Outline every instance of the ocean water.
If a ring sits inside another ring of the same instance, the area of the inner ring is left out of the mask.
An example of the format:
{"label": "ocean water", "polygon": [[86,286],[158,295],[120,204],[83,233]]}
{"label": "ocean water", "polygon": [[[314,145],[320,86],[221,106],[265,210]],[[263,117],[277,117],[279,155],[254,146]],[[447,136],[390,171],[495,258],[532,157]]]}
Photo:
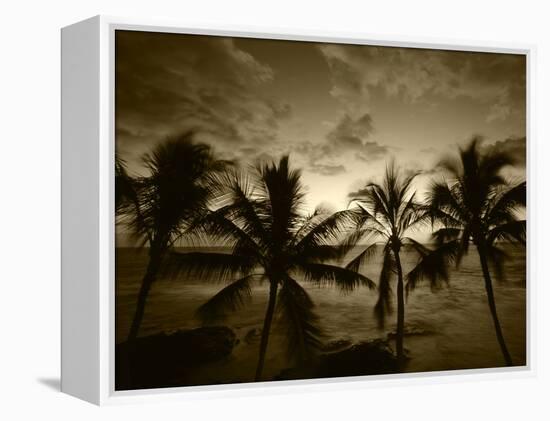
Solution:
{"label": "ocean water", "polygon": [[[460,269],[451,269],[450,285],[433,293],[427,285],[422,285],[409,295],[406,304],[406,329],[405,346],[411,356],[406,371],[414,372],[496,367],[505,366],[496,338],[488,306],[477,253],[473,252],[465,256]],[[315,303],[326,341],[347,339],[355,342],[385,337],[395,329],[395,313],[388,317],[387,326],[380,331],[373,316],[373,308],[376,301],[376,292],[361,288],[349,294],[343,294],[335,288],[319,287],[303,284]],[[196,279],[176,280],[160,279],[153,285],[147,304],[140,335],[199,327],[201,323],[194,316],[195,310],[225,285],[217,283],[205,284]],[[252,302],[220,323],[230,327],[236,332],[239,342],[229,359],[197,368],[195,375],[200,383],[235,382],[251,381],[254,375],[259,344],[258,338],[249,333],[255,329],[261,328],[267,300],[267,285],[253,287]],[[505,264],[506,283],[494,282],[496,304],[504,335],[515,365],[524,365],[526,356],[526,270],[525,249],[508,245],[506,251],[509,256]],[[135,308],[137,293],[147,260],[147,251],[120,247],[116,252],[116,333],[117,343],[125,340]],[[284,328],[275,319],[270,336],[264,372],[266,378],[277,375],[281,370],[292,365],[286,355]],[[361,272],[376,280],[381,267],[381,256],[379,252],[368,265],[362,268]],[[411,250],[403,249],[401,257],[405,274],[414,264],[417,256]],[[359,253],[362,249],[358,248],[350,254]]]}

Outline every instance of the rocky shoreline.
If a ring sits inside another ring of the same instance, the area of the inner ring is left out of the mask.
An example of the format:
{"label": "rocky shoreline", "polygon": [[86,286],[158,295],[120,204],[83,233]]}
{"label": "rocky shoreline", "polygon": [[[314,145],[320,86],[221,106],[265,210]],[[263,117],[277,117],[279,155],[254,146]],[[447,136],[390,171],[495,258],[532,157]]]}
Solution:
{"label": "rocky shoreline", "polygon": [[382,339],[375,339],[356,343],[346,340],[334,341],[325,345],[316,359],[310,365],[291,368],[283,370],[274,380],[289,380],[319,378],[326,378],[369,375],[398,373],[397,357],[387,341]]}
{"label": "rocky shoreline", "polygon": [[[262,332],[251,331],[240,342],[233,330],[224,326],[215,326],[177,331],[169,334],[163,333],[138,338],[131,346],[126,343],[118,344],[116,350],[116,389],[120,390],[197,385],[196,376],[197,371],[206,365],[226,360],[231,356],[236,345],[245,346],[255,346],[255,339]],[[390,340],[378,339],[354,343],[346,338],[326,343],[317,355],[305,364],[284,369],[271,380],[289,380],[354,376],[397,373],[398,369],[395,353],[389,344]],[[221,379],[218,383],[227,383]]]}
{"label": "rocky shoreline", "polygon": [[123,343],[116,346],[116,390],[122,390],[179,386],[188,384],[190,374],[197,366],[221,360],[229,356],[237,342],[236,334],[229,327],[217,326],[215,327],[205,327],[189,330],[180,330],[169,334],[163,333],[137,338],[133,344]]}

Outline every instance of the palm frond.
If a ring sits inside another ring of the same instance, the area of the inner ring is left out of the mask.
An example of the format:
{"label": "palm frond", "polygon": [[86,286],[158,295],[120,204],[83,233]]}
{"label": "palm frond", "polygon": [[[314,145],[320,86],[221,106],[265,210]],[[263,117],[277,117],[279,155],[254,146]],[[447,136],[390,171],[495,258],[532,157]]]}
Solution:
{"label": "palm frond", "polygon": [[503,250],[493,245],[489,245],[486,249],[486,252],[489,263],[490,264],[494,275],[499,282],[505,282],[506,278],[504,268],[504,263],[507,258],[509,258],[508,254]]}
{"label": "palm frond", "polygon": [[420,173],[418,172],[414,172],[406,177],[402,182],[397,184],[397,188],[399,192],[397,198],[397,202],[401,205],[407,202],[407,197],[414,196],[414,192],[411,196],[410,194],[411,188],[413,182]]}
{"label": "palm frond", "polygon": [[358,221],[361,217],[356,209],[348,209],[347,210],[339,211],[330,215],[326,215],[317,220],[313,225],[305,231],[295,244],[297,252],[303,256],[315,257],[320,255],[319,250],[330,251],[325,247],[336,247],[339,243],[342,247],[333,249],[334,253],[333,258],[338,258],[348,249],[353,246],[351,243],[342,243],[342,238],[349,228],[359,225]]}
{"label": "palm frond", "polygon": [[459,228],[451,228],[443,227],[432,233],[432,236],[435,241],[437,245],[441,245],[451,240],[455,240],[462,234],[463,230]]}
{"label": "palm frond", "polygon": [[264,202],[255,199],[255,192],[257,189],[250,177],[241,171],[234,170],[224,172],[221,176],[220,185],[225,187],[220,188],[220,194],[218,202],[223,205],[218,211],[238,226],[259,244],[267,242],[267,231],[269,222],[266,214],[267,212],[264,206]]}
{"label": "palm frond", "polygon": [[116,214],[127,213],[125,212],[131,211],[131,205],[137,200],[136,193],[134,186],[134,180],[128,173],[126,167],[126,161],[124,160],[115,151],[115,210]]}
{"label": "palm frond", "polygon": [[479,168],[480,178],[487,189],[495,186],[507,184],[501,172],[504,167],[510,166],[515,164],[516,158],[505,151],[491,151],[491,153],[484,153],[479,155]]}
{"label": "palm frond", "polygon": [[292,237],[294,224],[300,217],[299,212],[302,205],[305,193],[301,181],[301,175],[300,171],[291,169],[289,165],[289,155],[282,157],[278,164],[272,163],[268,163],[263,165],[258,168],[261,183],[259,186],[264,193],[264,201],[266,210],[270,213],[270,240],[277,246],[283,246],[289,242]]}
{"label": "palm frond", "polygon": [[131,199],[131,203],[126,202],[126,204],[122,210],[121,218],[123,222],[129,230],[130,237],[139,248],[147,244],[152,245],[154,241],[154,237],[156,229],[155,222],[153,219],[144,217],[142,210],[144,207],[142,201],[146,199],[147,195],[145,194],[144,179],[140,177],[131,179],[133,193],[125,199]]}
{"label": "palm frond", "polygon": [[376,184],[371,184],[369,189],[370,195],[366,196],[366,201],[370,202],[372,209],[372,215],[376,218],[380,215],[390,226],[394,226],[395,220],[395,210],[390,202],[390,198],[389,196],[391,193],[385,191],[384,188]]}
{"label": "palm frond", "polygon": [[373,290],[377,285],[370,279],[363,275],[348,269],[333,265],[321,263],[306,262],[302,262],[296,266],[296,270],[302,272],[304,276],[304,280],[322,286],[337,286],[343,293],[348,293],[361,286],[365,286]]}
{"label": "palm frond", "polygon": [[314,310],[314,304],[307,292],[291,277],[287,277],[284,281],[282,286],[278,294],[278,304],[279,322],[286,328],[287,350],[289,356],[296,357],[300,361],[304,361],[308,359],[314,351],[321,347],[322,330],[319,326],[319,319]]}
{"label": "palm frond", "polygon": [[488,224],[494,225],[502,223],[510,222],[511,219],[514,219],[514,214],[517,209],[526,207],[526,182],[522,182],[510,188],[506,187],[498,190],[488,204],[488,207],[485,218]]}
{"label": "palm frond", "polygon": [[197,223],[187,232],[188,237],[191,241],[195,240],[202,244],[209,244],[214,243],[223,246],[232,247],[234,252],[253,255],[259,257],[260,252],[263,248],[261,242],[260,244],[243,229],[232,220],[230,215],[228,209],[225,207],[212,212],[208,212],[195,222]]}
{"label": "palm frond", "polygon": [[490,231],[487,236],[487,243],[491,246],[498,241],[509,241],[513,242],[516,241],[523,245],[526,245],[526,220],[517,220],[493,227]]}
{"label": "palm frond", "polygon": [[327,210],[323,207],[319,206],[315,208],[314,212],[303,217],[297,222],[298,226],[294,235],[293,243],[297,244],[301,240],[316,227],[317,227],[319,223],[327,217]]}
{"label": "palm frond", "polygon": [[235,254],[199,252],[190,252],[186,253],[178,252],[170,252],[165,258],[163,264],[162,274],[169,277],[182,279],[183,278],[199,279],[208,282],[218,282],[223,283],[231,280],[238,276],[243,276],[248,274],[255,268],[256,262],[254,258],[250,256],[243,256]]}
{"label": "palm frond", "polygon": [[362,266],[366,264],[372,257],[375,253],[377,248],[377,244],[373,243],[365,248],[365,249],[349,262],[346,264],[345,268],[354,272],[359,272]]}
{"label": "palm frond", "polygon": [[395,227],[397,220],[397,216],[400,203],[401,205],[400,194],[400,175],[395,165],[395,161],[392,159],[386,167],[385,174],[382,185],[378,192],[383,191],[386,205],[390,219],[391,224]]}
{"label": "palm frond", "polygon": [[347,233],[337,246],[326,246],[329,250],[327,251],[326,256],[318,251],[319,248],[323,249],[323,245],[312,249],[313,253],[319,255],[318,259],[312,256],[312,260],[322,262],[330,260],[339,264],[344,260],[351,250],[358,246],[359,241],[363,240],[367,240],[374,235],[379,233],[370,228],[360,228]]}
{"label": "palm frond", "polygon": [[442,282],[448,283],[449,279],[448,266],[455,259],[460,247],[460,241],[456,239],[442,244],[438,244],[437,248],[432,250],[427,248],[423,245],[411,239],[414,248],[419,253],[420,258],[417,264],[406,276],[406,291],[407,295],[416,288],[419,283],[424,280],[428,281],[431,289],[434,290],[440,288]]}
{"label": "palm frond", "polygon": [[214,187],[211,183],[211,175],[225,167],[226,161],[216,160],[209,145],[194,142],[192,132],[188,132],[173,138],[169,138],[156,146],[142,157],[142,161],[149,172],[147,176],[134,180],[134,185],[137,198],[134,202],[135,213],[129,225],[137,236],[146,237],[150,243],[155,242],[165,248],[174,243],[188,228],[198,216],[207,212],[209,204],[213,197]]}
{"label": "palm frond", "polygon": [[374,216],[368,209],[363,201],[359,198],[351,201],[350,204],[353,203],[360,208],[362,218],[357,221],[357,225],[360,226],[367,224],[377,229],[383,237],[384,236],[388,237],[391,235],[388,231],[388,226]]}
{"label": "palm frond", "polygon": [[415,198],[416,194],[414,192],[407,201],[403,201],[399,204],[398,221],[398,227],[400,232],[402,233],[406,231],[408,227],[410,222],[413,218],[417,212],[418,205],[416,205]]}
{"label": "palm frond", "polygon": [[446,227],[461,227],[467,218],[467,213],[463,206],[457,199],[451,188],[447,184],[446,182],[433,182],[428,193],[427,201],[430,207],[429,211],[432,213],[432,224],[436,221],[440,222]]}
{"label": "palm frond", "polygon": [[228,312],[232,312],[238,310],[250,302],[251,298],[251,293],[250,280],[255,275],[248,275],[230,283],[197,309],[196,314],[202,321],[206,323],[215,321],[224,318]]}
{"label": "palm frond", "polygon": [[426,206],[413,202],[415,196],[413,195],[407,206],[400,215],[399,220],[399,232],[402,236],[411,231],[420,229],[424,226],[429,226],[431,223],[433,214],[428,206]]}

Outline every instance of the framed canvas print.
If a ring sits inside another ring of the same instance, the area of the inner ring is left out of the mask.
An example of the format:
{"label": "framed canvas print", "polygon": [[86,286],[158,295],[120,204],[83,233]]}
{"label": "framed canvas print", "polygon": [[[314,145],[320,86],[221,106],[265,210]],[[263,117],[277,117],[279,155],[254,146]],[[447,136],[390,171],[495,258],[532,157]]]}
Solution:
{"label": "framed canvas print", "polygon": [[162,396],[187,397],[189,392],[240,393],[266,387],[303,388],[379,379],[397,382],[420,376],[426,379],[442,374],[509,375],[530,371],[530,288],[527,265],[529,104],[531,48],[487,45],[459,45],[303,33],[247,32],[239,28],[197,28],[97,17],[62,29],[62,223],[62,390],[97,404]]}

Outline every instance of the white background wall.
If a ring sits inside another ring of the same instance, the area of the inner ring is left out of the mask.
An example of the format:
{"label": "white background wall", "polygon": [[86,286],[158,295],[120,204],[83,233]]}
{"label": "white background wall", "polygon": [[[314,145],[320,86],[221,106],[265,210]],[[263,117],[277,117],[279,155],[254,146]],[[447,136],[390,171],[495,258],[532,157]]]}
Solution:
{"label": "white background wall", "polygon": [[[548,187],[550,98],[550,12],[544,1],[388,1],[299,1],[295,0],[263,1],[160,0],[32,1],[21,0],[2,2],[0,32],[0,192],[0,420],[60,419],[64,420],[113,419],[151,420],[180,419],[194,420],[221,419],[382,419],[463,420],[467,419],[536,420],[549,419],[550,378],[549,313],[550,290],[544,237],[549,234],[547,221],[541,219],[549,214]],[[60,182],[59,97],[60,27],[99,13],[176,19],[186,23],[228,23],[287,28],[324,29],[370,33],[384,36],[399,35],[449,39],[531,43],[538,45],[534,132],[536,177],[530,184],[535,187],[537,219],[530,222],[534,225],[533,280],[536,285],[537,323],[534,330],[538,372],[536,377],[526,379],[473,381],[467,378],[447,384],[356,389],[331,392],[179,403],[98,408],[58,393],[59,364],[60,226]]]}

